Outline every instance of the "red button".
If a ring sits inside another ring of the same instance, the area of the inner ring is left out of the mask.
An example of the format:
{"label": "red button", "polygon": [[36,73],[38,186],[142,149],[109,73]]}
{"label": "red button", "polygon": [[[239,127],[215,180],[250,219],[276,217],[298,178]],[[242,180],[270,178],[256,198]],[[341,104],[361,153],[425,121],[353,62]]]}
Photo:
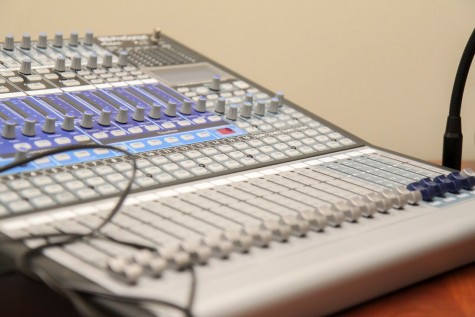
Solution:
{"label": "red button", "polygon": [[234,134],[235,132],[235,131],[229,128],[221,128],[216,130],[221,134],[225,135]]}

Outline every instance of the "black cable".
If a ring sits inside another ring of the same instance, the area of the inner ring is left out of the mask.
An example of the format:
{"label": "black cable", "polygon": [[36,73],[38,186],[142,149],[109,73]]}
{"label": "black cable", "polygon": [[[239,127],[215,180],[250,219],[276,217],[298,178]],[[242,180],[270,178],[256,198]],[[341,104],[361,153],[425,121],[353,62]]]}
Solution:
{"label": "black cable", "polygon": [[[41,269],[30,267],[32,259],[37,256],[42,254],[45,249],[53,247],[60,247],[87,237],[105,238],[117,243],[140,249],[157,250],[152,247],[131,242],[123,241],[100,233],[100,229],[104,227],[117,213],[130,192],[136,174],[137,166],[135,158],[127,151],[114,146],[94,144],[86,145],[73,145],[59,148],[37,154],[24,159],[13,162],[0,168],[0,174],[10,169],[24,165],[38,159],[67,151],[72,151],[80,149],[92,149],[96,148],[107,149],[120,152],[132,158],[133,169],[127,185],[120,195],[116,204],[109,214],[100,224],[90,231],[86,233],[55,233],[0,241],[0,243],[22,242],[26,242],[27,240],[43,238],[47,239],[46,243],[35,248],[30,248],[16,259],[17,269],[28,276],[38,278],[55,291],[66,296],[82,316],[102,316],[99,312],[85,301],[79,294],[84,294],[97,296],[113,300],[138,304],[144,302],[152,302],[167,306],[182,311],[187,317],[192,317],[192,308],[196,292],[196,275],[192,266],[189,267],[191,275],[191,283],[187,306],[185,307],[163,300],[153,298],[129,297],[106,293],[91,289],[77,286],[69,287],[64,287],[51,276]],[[52,242],[50,238],[59,238],[59,241]]]}
{"label": "black cable", "polygon": [[463,96],[467,78],[475,53],[475,29],[474,29],[466,45],[459,64],[454,82],[450,104],[449,114],[447,118],[446,128],[444,136],[442,165],[453,169],[460,170],[462,157],[463,138],[461,120],[461,109]]}

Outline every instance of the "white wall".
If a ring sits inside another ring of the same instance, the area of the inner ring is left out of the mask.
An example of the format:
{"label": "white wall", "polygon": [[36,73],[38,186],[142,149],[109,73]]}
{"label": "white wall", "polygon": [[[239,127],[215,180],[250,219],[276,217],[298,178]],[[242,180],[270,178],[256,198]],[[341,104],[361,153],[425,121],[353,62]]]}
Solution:
{"label": "white wall", "polygon": [[[440,159],[443,134],[453,80],[461,53],[475,24],[475,2],[468,0],[346,0],[300,0],[178,1],[136,0],[132,1],[104,0],[63,1],[57,0],[30,1],[21,0],[10,1],[2,0],[0,4],[0,38],[10,32],[19,38],[23,32],[30,32],[34,37],[42,30],[51,35],[58,30],[66,34],[73,30],[81,31],[92,29],[97,35],[147,32],[159,25],[165,33],[271,89],[284,90],[288,98],[348,130],[375,144],[418,157],[428,159]],[[475,100],[474,69],[468,82],[464,107],[465,159],[475,159]]]}

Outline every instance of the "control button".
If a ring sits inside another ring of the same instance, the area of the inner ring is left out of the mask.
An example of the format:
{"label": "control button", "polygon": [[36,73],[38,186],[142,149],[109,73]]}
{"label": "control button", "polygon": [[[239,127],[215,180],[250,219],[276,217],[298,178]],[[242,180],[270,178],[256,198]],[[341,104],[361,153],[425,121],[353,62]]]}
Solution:
{"label": "control button", "polygon": [[276,114],[277,112],[278,114],[279,104],[279,99],[277,98],[272,98],[269,105],[268,110],[268,112]]}
{"label": "control button", "polygon": [[151,107],[149,114],[149,117],[153,119],[160,119],[161,117],[161,106],[158,104],[153,104]]}
{"label": "control button", "polygon": [[71,114],[66,114],[63,122],[61,126],[62,129],[66,131],[73,131],[74,129],[74,121],[75,117]]}
{"label": "control button", "polygon": [[76,77],[76,74],[73,72],[66,72],[60,75],[62,76],[62,77],[66,79],[72,79]]}
{"label": "control button", "polygon": [[420,182],[417,182],[407,185],[407,189],[411,191],[420,191],[420,192],[422,195],[423,200],[427,201],[431,201],[436,195],[435,191],[433,187],[426,187],[419,183]]}
{"label": "control button", "polygon": [[23,160],[27,158],[28,150],[30,149],[24,148],[20,148],[15,152],[14,161],[17,162]]}
{"label": "control button", "polygon": [[56,118],[49,116],[47,116],[43,125],[42,130],[43,132],[51,134],[55,133],[56,129],[56,125],[55,127],[56,122]]}
{"label": "control button", "polygon": [[7,34],[4,41],[3,48],[4,50],[13,51],[14,49],[14,38],[12,34]]}
{"label": "control button", "polygon": [[89,129],[93,127],[93,113],[89,111],[85,111],[87,112],[84,112],[80,125],[81,127]]}
{"label": "control button", "polygon": [[447,194],[448,189],[445,183],[435,182],[429,178],[425,178],[421,180],[420,179],[420,184],[425,187],[432,187],[437,195],[439,196],[443,196],[446,192]]}
{"label": "control button", "polygon": [[104,132],[99,132],[97,133],[93,133],[92,136],[97,139],[104,139],[108,137],[108,134]]}
{"label": "control button", "polygon": [[128,62],[128,55],[127,51],[121,51],[119,54],[119,58],[117,64],[119,66],[123,67],[127,66]]}
{"label": "control button", "polygon": [[86,142],[90,140],[90,138],[88,136],[84,135],[76,135],[78,136],[74,136],[74,139],[78,142]]}
{"label": "control button", "polygon": [[75,47],[77,47],[79,43],[78,34],[77,32],[71,32],[70,35],[69,42],[68,40],[68,45]]}
{"label": "control button", "polygon": [[36,120],[29,118],[25,120],[24,125],[22,130],[22,134],[26,136],[35,136],[36,132]]}
{"label": "control button", "polygon": [[124,124],[128,122],[128,109],[124,107],[121,107],[117,113],[115,120],[119,123],[120,123]]}
{"label": "control button", "polygon": [[18,76],[13,76],[15,77],[11,77],[7,78],[12,82],[15,83],[24,82],[24,79],[23,78]]}
{"label": "control button", "polygon": [[39,32],[38,38],[37,45],[36,43],[37,48],[44,49],[48,48],[47,47],[47,34],[43,32],[41,32],[40,34]]}
{"label": "control button", "polygon": [[221,77],[218,75],[214,75],[211,80],[210,87],[211,90],[218,91],[220,90]]}
{"label": "control button", "polygon": [[92,46],[93,44],[93,38],[94,40],[93,32],[91,31],[86,31],[84,40],[83,44],[88,46]]}
{"label": "control button", "polygon": [[59,32],[54,34],[53,46],[59,48],[61,48],[63,45],[63,34]]}
{"label": "control button", "polygon": [[114,136],[122,136],[126,134],[126,132],[121,130],[115,130],[111,131],[111,134]]}
{"label": "control button", "polygon": [[28,76],[27,77],[27,81],[41,81],[42,79],[43,78],[39,75],[30,75]]}
{"label": "control button", "polygon": [[144,130],[140,127],[132,127],[128,129],[129,132],[133,134],[136,134],[144,132],[142,131]]}
{"label": "control button", "polygon": [[246,93],[245,98],[245,102],[247,102],[252,103],[254,98],[254,95],[251,93]]}
{"label": "control button", "polygon": [[278,92],[277,92],[275,97],[279,100],[279,105],[280,107],[283,106],[284,98],[284,93],[280,91]]}
{"label": "control button", "polygon": [[222,114],[224,114],[225,110],[225,104],[226,102],[225,98],[221,97],[219,97],[216,103],[214,111],[217,113]]}
{"label": "control button", "polygon": [[40,148],[47,147],[51,146],[53,144],[48,140],[39,140],[34,142],[35,145]]}
{"label": "control button", "polygon": [[206,104],[207,100],[206,97],[202,96],[200,96],[197,102],[195,109],[198,112],[202,112],[200,113],[206,112]]}
{"label": "control button", "polygon": [[66,137],[59,137],[61,138],[56,138],[54,139],[55,143],[60,145],[69,144],[71,143],[71,139],[70,139]]}
{"label": "control button", "polygon": [[[469,172],[464,172],[463,174],[459,172],[456,171],[451,173],[447,177],[452,180],[460,183],[463,189],[470,190],[475,186],[475,177],[471,176]],[[469,175],[470,176],[465,176],[465,175]]]}
{"label": "control button", "polygon": [[226,118],[233,121],[237,120],[237,117],[238,109],[236,105],[230,105],[232,106],[228,107],[226,114]]}
{"label": "control button", "polygon": [[103,126],[110,126],[111,124],[111,113],[110,109],[106,108],[104,109],[102,109],[98,123]]}
{"label": "control button", "polygon": [[133,120],[141,122],[144,121],[145,117],[145,108],[143,106],[139,105],[138,105],[134,111]]}
{"label": "control button", "polygon": [[15,126],[16,126],[15,122],[11,121],[6,121],[3,127],[2,132],[2,137],[6,139],[14,139],[16,135],[16,133]]}
{"label": "control button", "polygon": [[263,116],[265,115],[265,102],[263,101],[258,101],[255,108],[254,107],[254,112],[256,115]]}
{"label": "control button", "polygon": [[97,55],[95,53],[91,53],[88,58],[86,67],[90,69],[96,69],[97,67]]}
{"label": "control button", "polygon": [[66,61],[64,56],[63,55],[59,55],[56,59],[55,63],[54,70],[60,72],[64,72],[66,69]]}
{"label": "control button", "polygon": [[23,34],[22,39],[20,44],[20,48],[22,49],[29,50],[31,49],[31,37],[28,33],[24,33],[26,34]]}
{"label": "control button", "polygon": [[165,114],[172,117],[176,116],[176,107],[177,105],[175,101],[171,100],[169,100],[169,101],[166,108]]}
{"label": "control button", "polygon": [[183,100],[183,101],[182,105],[180,109],[180,113],[187,115],[190,115],[192,112],[192,105],[191,101],[187,100]]}
{"label": "control button", "polygon": [[112,63],[112,54],[108,52],[106,52],[103,57],[103,67],[107,68],[111,68],[113,66]]}
{"label": "control button", "polygon": [[71,64],[70,68],[73,70],[77,71],[81,70],[81,56],[78,54],[76,54],[72,57]]}
{"label": "control button", "polygon": [[46,74],[43,76],[47,79],[51,80],[55,80],[59,79],[59,76],[58,75],[53,73],[48,73],[50,74]]}
{"label": "control button", "polygon": [[31,59],[27,57],[21,61],[21,66],[19,72],[22,74],[26,75],[30,75],[31,73]]}
{"label": "control button", "polygon": [[245,118],[250,118],[252,115],[253,106],[251,102],[245,102],[241,107],[240,115]]}

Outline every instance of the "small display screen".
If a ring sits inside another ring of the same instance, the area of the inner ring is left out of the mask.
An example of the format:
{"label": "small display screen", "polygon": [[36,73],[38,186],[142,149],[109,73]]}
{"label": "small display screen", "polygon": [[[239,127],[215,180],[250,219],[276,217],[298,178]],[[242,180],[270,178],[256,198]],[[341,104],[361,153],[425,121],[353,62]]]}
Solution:
{"label": "small display screen", "polygon": [[222,80],[231,79],[231,75],[216,67],[208,63],[197,63],[199,64],[181,65],[151,68],[147,69],[149,73],[159,80],[165,83],[173,86],[180,85],[199,84],[205,82],[209,82],[213,75],[220,75]]}

